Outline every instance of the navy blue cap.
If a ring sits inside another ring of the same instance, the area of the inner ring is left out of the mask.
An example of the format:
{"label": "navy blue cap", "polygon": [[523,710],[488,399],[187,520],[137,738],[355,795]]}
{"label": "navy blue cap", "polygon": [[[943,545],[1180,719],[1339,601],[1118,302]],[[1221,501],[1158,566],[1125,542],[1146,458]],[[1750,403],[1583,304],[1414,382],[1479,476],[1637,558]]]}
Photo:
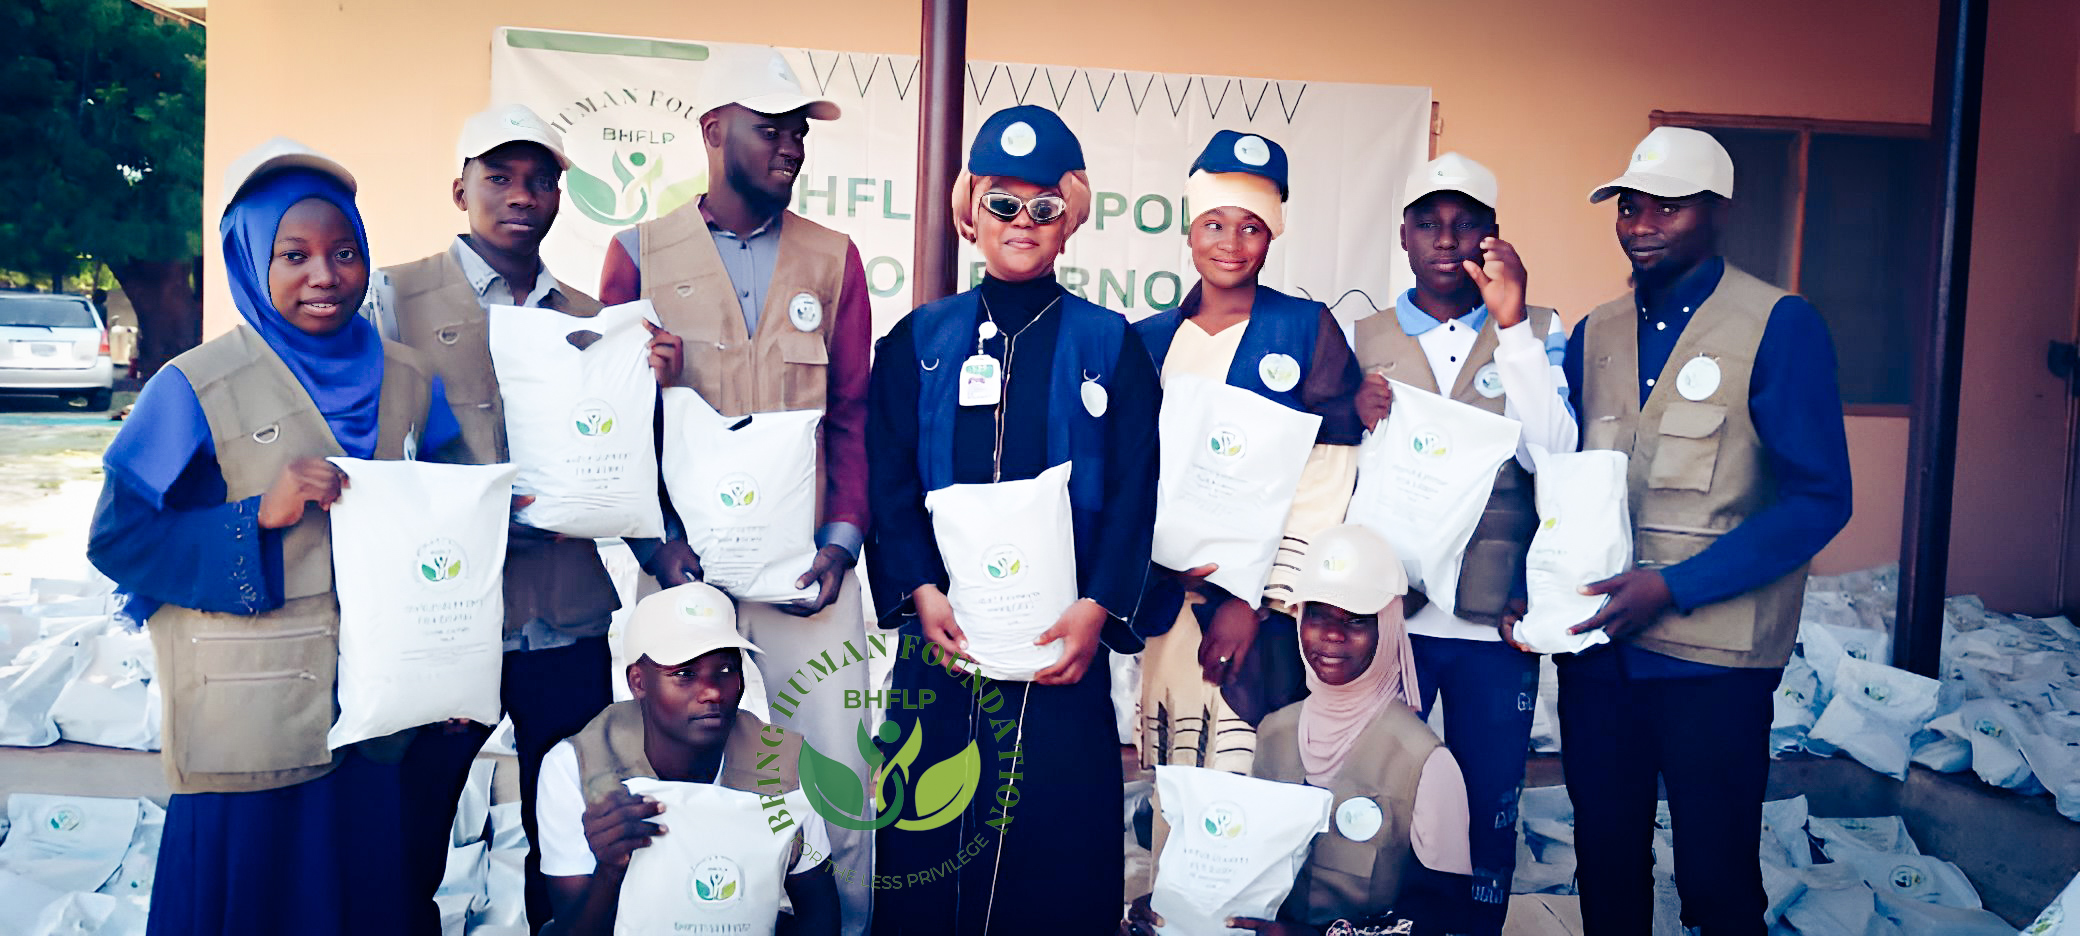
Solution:
{"label": "navy blue cap", "polygon": [[1272,181],[1277,185],[1282,201],[1288,197],[1288,165],[1286,153],[1280,145],[1266,137],[1229,130],[1222,130],[1217,132],[1186,174],[1202,171],[1213,173],[1241,172],[1257,175]]}
{"label": "navy blue cap", "polygon": [[1036,105],[1020,105],[1001,110],[989,117],[977,132],[969,154],[967,171],[976,176],[1008,176],[1041,186],[1056,186],[1068,172],[1086,168],[1079,140],[1055,112]]}

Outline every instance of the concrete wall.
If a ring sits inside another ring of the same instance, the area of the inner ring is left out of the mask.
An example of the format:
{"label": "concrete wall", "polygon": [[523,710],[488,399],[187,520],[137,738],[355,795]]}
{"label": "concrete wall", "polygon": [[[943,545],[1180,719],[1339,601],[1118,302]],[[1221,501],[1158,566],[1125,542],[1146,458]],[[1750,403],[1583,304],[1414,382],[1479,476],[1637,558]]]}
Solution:
{"label": "concrete wall", "polygon": [[[1224,19],[1186,0],[1062,0],[1035,19],[1030,4],[973,0],[968,52],[979,59],[1296,79],[1429,85],[1443,109],[1442,149],[1459,149],[1495,168],[1503,184],[1503,227],[1531,264],[1533,297],[1573,318],[1622,290],[1626,266],[1611,237],[1611,207],[1587,205],[1587,190],[1618,173],[1654,109],[1893,121],[1928,119],[1937,12],[1934,0],[1753,0],[1733,8],[1715,0],[1611,0],[1595,4],[1516,1],[1459,9],[1399,0],[1287,0],[1274,16]],[[221,169],[243,149],[281,132],[333,153],[358,173],[377,262],[392,263],[438,250],[461,224],[447,197],[454,127],[486,102],[491,29],[507,25],[914,54],[919,18],[915,3],[801,0],[782,21],[769,5],[633,0],[596,4],[517,0],[495,5],[457,0],[215,0],[210,11],[206,205],[216,203]],[[1995,41],[1989,56],[1987,135],[1974,285],[1953,591],[1984,591],[1990,604],[2037,609],[2050,603],[2057,543],[2016,537],[2056,531],[2063,470],[2064,411],[2040,365],[2044,340],[2071,332],[2073,267],[2080,255],[2071,208],[2080,165],[2065,114],[2080,115],[2066,76],[2080,76],[2078,8],[2062,0],[1993,0]],[[1858,491],[1856,520],[1819,561],[1822,572],[1862,567],[1897,557],[1906,431],[1903,419],[1858,417],[1849,420]],[[328,54],[355,68],[334,86],[307,65]],[[226,299],[210,296],[210,332],[236,319]],[[2044,560],[2009,561],[2025,549]]]}

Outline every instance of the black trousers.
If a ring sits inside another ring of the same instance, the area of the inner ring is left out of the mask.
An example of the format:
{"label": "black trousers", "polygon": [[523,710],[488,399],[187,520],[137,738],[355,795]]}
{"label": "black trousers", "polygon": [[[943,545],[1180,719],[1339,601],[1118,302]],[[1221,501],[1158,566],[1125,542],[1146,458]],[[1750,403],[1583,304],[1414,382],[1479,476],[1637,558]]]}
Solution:
{"label": "black trousers", "polygon": [[1758,855],[1763,799],[1769,771],[1768,732],[1781,669],[1741,669],[1692,678],[1646,679],[1630,676],[1621,648],[1604,648],[1560,660],[1559,707],[1565,781],[1575,809],[1577,873],[1585,931],[1596,936],[1651,936],[1653,915],[1653,841],[1658,779],[1665,785],[1671,816],[1675,861],[1674,877],[1682,903],[1682,923],[1701,928],[1705,936],[1762,936],[1766,904]]}

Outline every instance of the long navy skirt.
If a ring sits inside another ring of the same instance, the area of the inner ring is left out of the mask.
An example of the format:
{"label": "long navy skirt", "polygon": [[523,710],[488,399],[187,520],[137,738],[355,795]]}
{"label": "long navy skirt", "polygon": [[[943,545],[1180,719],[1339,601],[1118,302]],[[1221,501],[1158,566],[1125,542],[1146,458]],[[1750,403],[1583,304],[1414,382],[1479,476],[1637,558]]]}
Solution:
{"label": "long navy skirt", "polygon": [[[1122,915],[1124,880],[1123,786],[1119,745],[1110,694],[1108,652],[1101,647],[1081,681],[1071,687],[990,681],[976,694],[973,683],[922,661],[922,630],[914,620],[903,627],[892,682],[910,701],[931,690],[935,701],[918,709],[889,708],[888,718],[901,726],[903,738],[920,729],[924,734],[915,769],[942,763],[975,741],[981,761],[979,788],[959,819],[925,832],[888,827],[878,831],[873,932],[879,936],[949,936],[1113,933]],[[884,744],[883,757],[894,756],[896,745]]]}
{"label": "long navy skirt", "polygon": [[175,794],[169,801],[149,913],[147,936],[268,936],[291,932],[304,936],[335,936],[402,932],[406,925],[399,814],[401,790],[398,765],[374,762],[351,748],[337,768],[325,776],[286,788],[246,793]]}

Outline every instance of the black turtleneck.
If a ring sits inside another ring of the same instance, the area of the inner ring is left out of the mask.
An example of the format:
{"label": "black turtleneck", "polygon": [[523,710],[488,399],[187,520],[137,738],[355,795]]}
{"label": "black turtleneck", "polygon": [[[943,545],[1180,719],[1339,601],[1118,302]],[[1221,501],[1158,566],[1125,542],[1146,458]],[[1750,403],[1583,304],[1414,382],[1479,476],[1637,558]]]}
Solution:
{"label": "black turtleneck", "polygon": [[[1031,479],[1049,467],[1047,446],[1053,361],[1061,324],[1060,301],[1066,293],[1051,274],[1032,280],[1012,283],[987,276],[978,288],[975,326],[993,320],[998,330],[981,348],[999,361],[1006,378],[1002,405],[959,407],[954,424],[954,477],[958,484]],[[923,584],[947,585],[923,499],[924,489],[917,468],[919,369],[911,317],[904,317],[877,346],[869,397],[870,506],[874,518],[870,567],[880,615],[898,610],[912,589]],[[1106,503],[1092,556],[1077,556],[1084,593],[1116,615],[1130,614],[1139,596],[1153,525],[1160,384],[1139,338],[1128,330],[1110,386],[1106,423]],[[998,450],[999,419],[1003,423],[1001,455]]]}

